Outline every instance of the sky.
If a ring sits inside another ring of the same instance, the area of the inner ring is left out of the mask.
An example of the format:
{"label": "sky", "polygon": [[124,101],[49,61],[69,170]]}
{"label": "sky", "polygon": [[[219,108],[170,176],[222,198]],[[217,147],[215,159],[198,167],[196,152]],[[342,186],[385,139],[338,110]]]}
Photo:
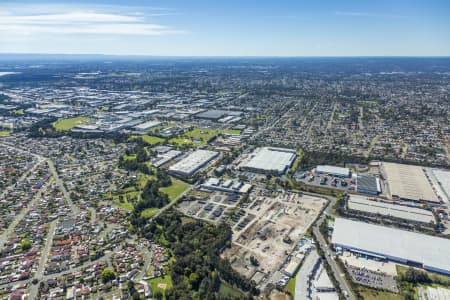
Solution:
{"label": "sky", "polygon": [[235,0],[80,0],[76,1],[48,0],[16,1],[0,0],[0,53],[98,54],[177,56],[450,56],[450,1],[446,0]]}

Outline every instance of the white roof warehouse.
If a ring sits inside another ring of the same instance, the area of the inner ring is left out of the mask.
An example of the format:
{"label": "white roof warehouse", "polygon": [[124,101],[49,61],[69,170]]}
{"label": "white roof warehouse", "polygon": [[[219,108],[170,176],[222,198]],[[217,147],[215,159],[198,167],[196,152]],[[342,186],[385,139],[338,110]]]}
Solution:
{"label": "white roof warehouse", "polygon": [[248,160],[243,162],[239,167],[243,169],[251,172],[280,175],[286,172],[288,168],[292,165],[296,158],[296,151],[292,149],[279,148],[269,147],[264,147],[256,150],[252,154]]}
{"label": "white roof warehouse", "polygon": [[448,275],[450,275],[450,260],[448,256],[450,252],[450,239],[441,238],[398,229],[340,218],[336,218],[332,238],[333,245],[348,250],[378,257],[382,257],[388,260],[423,268],[423,269]]}
{"label": "white roof warehouse", "polygon": [[196,150],[190,154],[190,155],[173,165],[169,168],[169,172],[175,174],[186,177],[192,176],[193,175],[208,164],[208,163],[219,155],[219,153],[214,151],[204,150]]}

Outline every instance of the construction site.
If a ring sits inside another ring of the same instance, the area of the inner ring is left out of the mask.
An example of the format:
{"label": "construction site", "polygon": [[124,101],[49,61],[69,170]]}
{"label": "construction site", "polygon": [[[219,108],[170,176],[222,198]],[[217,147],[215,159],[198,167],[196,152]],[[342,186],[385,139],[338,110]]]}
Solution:
{"label": "construction site", "polygon": [[233,230],[233,240],[232,247],[226,250],[222,255],[229,260],[235,270],[253,280],[263,288],[271,280],[273,275],[277,272],[282,270],[285,263],[289,261],[296,244],[315,220],[327,201],[322,198],[285,192],[275,193],[262,189],[256,189],[250,195],[247,201],[241,204],[239,211],[230,217]]}

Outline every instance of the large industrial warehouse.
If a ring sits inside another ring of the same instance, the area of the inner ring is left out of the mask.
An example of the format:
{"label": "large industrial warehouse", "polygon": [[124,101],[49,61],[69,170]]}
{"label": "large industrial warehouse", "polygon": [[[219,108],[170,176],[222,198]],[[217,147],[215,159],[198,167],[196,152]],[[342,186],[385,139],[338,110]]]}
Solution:
{"label": "large industrial warehouse", "polygon": [[422,268],[426,270],[443,274],[450,275],[450,261],[447,254],[450,253],[450,239],[440,238],[398,229],[340,218],[336,218],[334,224],[334,229],[332,237],[332,242],[336,250],[341,249],[395,262]]}
{"label": "large industrial warehouse", "polygon": [[266,174],[270,174],[281,175],[285,173],[294,162],[296,158],[296,151],[292,149],[279,148],[267,147],[262,147],[264,148],[259,148],[252,153],[248,160],[244,161],[240,166],[241,169],[253,172]]}
{"label": "large industrial warehouse", "polygon": [[419,223],[428,223],[435,222],[435,217],[431,211],[414,207],[403,206],[403,205],[387,203],[382,201],[378,201],[368,200],[366,197],[358,195],[350,195],[348,201],[348,209],[353,210],[359,211],[378,216],[378,215],[389,216],[414,222]]}
{"label": "large industrial warehouse", "polygon": [[173,165],[169,168],[169,172],[173,174],[178,175],[185,177],[189,177],[193,175],[208,164],[208,163],[219,155],[219,153],[214,151],[204,150],[196,150],[187,157]]}
{"label": "large industrial warehouse", "polygon": [[373,176],[369,175],[358,175],[356,180],[357,190],[358,193],[361,193],[373,195],[377,195],[381,193],[381,185],[379,179]]}
{"label": "large industrial warehouse", "polygon": [[350,169],[348,168],[334,166],[328,165],[318,165],[315,169],[315,173],[320,174],[328,174],[337,177],[349,178],[351,175]]}
{"label": "large industrial warehouse", "polygon": [[432,172],[433,175],[439,185],[444,193],[447,199],[447,202],[450,202],[450,171],[448,170],[433,169]]}
{"label": "large industrial warehouse", "polygon": [[423,167],[410,165],[383,162],[381,165],[381,170],[383,175],[387,181],[390,193],[393,198],[398,198],[404,200],[421,201],[430,202],[438,204],[439,201],[423,169]]}

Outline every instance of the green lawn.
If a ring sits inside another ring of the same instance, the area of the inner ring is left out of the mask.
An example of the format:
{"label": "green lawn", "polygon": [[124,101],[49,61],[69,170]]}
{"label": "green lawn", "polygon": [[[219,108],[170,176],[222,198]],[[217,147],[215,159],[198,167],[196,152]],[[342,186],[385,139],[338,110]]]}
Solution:
{"label": "green lawn", "polygon": [[165,187],[160,188],[160,191],[168,195],[169,199],[173,200],[180,196],[183,192],[189,188],[189,184],[186,183],[182,181],[172,177],[172,185]]}
{"label": "green lawn", "polygon": [[148,219],[152,218],[159,210],[158,208],[149,208],[145,209],[145,210],[141,212],[141,217]]}
{"label": "green lawn", "polygon": [[24,110],[23,109],[19,109],[17,110],[13,110],[12,112],[16,115],[24,115]]}
{"label": "green lawn", "polygon": [[129,210],[129,211],[133,210],[133,204],[126,201],[122,202],[122,203],[118,200],[114,200],[113,203],[113,205],[121,208],[125,210]]}
{"label": "green lawn", "polygon": [[293,165],[290,170],[291,172],[295,172],[297,169],[302,158],[303,153],[302,149],[298,149],[296,153],[297,155],[297,157]]}
{"label": "green lawn", "polygon": [[88,121],[91,120],[90,118],[86,117],[75,117],[73,118],[61,119],[53,123],[53,127],[57,130],[60,131],[64,131],[69,130],[75,127],[76,126]]}
{"label": "green lawn", "polygon": [[240,134],[241,130],[231,130],[233,129],[222,130],[206,128],[196,128],[192,130],[185,133],[181,136],[177,138],[173,138],[169,140],[169,143],[175,144],[179,146],[196,144],[197,145],[203,145],[207,143],[207,141],[211,139],[219,134],[223,133],[234,134]]}
{"label": "green lawn", "polygon": [[9,136],[11,132],[9,131],[0,131],[0,137],[5,136]]}
{"label": "green lawn", "polygon": [[[160,277],[149,280],[149,283],[151,287],[152,293],[155,294],[155,292],[161,292],[163,295],[163,299],[167,299],[165,297],[165,290],[173,288],[172,287],[172,281],[170,275],[167,275],[163,277]],[[160,287],[157,286],[160,284],[165,284],[166,286],[166,288],[164,289]]]}
{"label": "green lawn", "polygon": [[287,293],[288,292],[292,297],[293,300],[295,297],[295,287],[296,279],[297,278],[294,277],[290,278],[287,284],[284,289]]}
{"label": "green lawn", "polygon": [[122,156],[124,157],[124,160],[132,160],[136,159],[136,154],[132,154],[130,155],[126,155]]}
{"label": "green lawn", "polygon": [[389,292],[372,289],[371,289],[364,287],[359,287],[360,294],[361,294],[364,300],[401,300],[404,298],[399,294],[391,293]]}
{"label": "green lawn", "polygon": [[140,194],[140,192],[133,190],[134,191],[129,191],[122,194],[121,194],[123,197],[123,202],[120,202],[119,199],[119,195],[113,195],[113,201],[112,203],[113,205],[129,211],[133,210],[133,204],[127,201],[127,197],[128,195],[131,199],[134,198],[139,198]]}
{"label": "green lawn", "polygon": [[152,145],[160,144],[160,143],[164,142],[164,139],[159,137],[147,135],[142,135],[144,136],[132,136],[132,138],[142,138],[147,144]]}
{"label": "green lawn", "polygon": [[193,144],[193,141],[191,139],[187,138],[173,138],[168,141],[170,142],[168,143],[175,144],[178,146],[191,145]]}
{"label": "green lawn", "polygon": [[221,297],[240,298],[242,297],[242,293],[238,290],[235,289],[228,284],[224,282],[222,282],[219,289],[219,294]]}
{"label": "green lawn", "polygon": [[[139,185],[141,189],[143,189],[149,180],[155,180],[156,178],[156,176],[154,175],[150,175],[141,173],[139,176]],[[152,168],[154,167],[150,166],[149,165],[150,169],[154,169]]]}

